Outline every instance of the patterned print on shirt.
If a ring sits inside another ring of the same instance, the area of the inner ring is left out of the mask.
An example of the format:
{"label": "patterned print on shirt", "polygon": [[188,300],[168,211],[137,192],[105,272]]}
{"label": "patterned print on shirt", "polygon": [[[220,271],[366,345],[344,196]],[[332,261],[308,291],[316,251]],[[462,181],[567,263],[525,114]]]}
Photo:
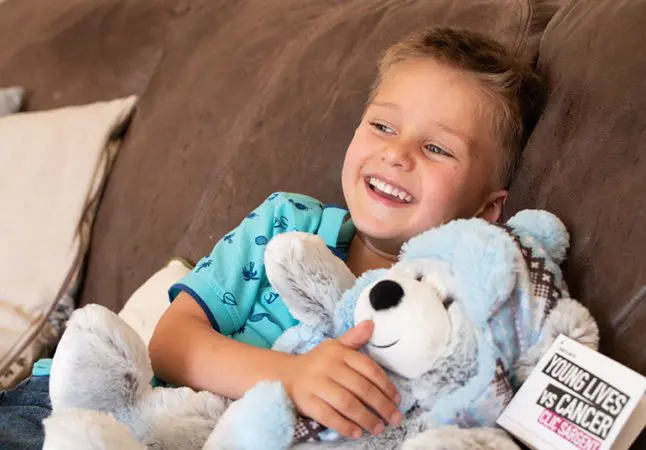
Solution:
{"label": "patterned print on shirt", "polygon": [[293,204],[296,208],[302,211],[310,209],[307,206],[299,202],[292,200],[294,199],[289,199],[288,201]]}
{"label": "patterned print on shirt", "polygon": [[250,212],[252,213],[248,214],[247,219],[252,219],[258,217],[258,214],[254,212]]}
{"label": "patterned print on shirt", "polygon": [[243,325],[241,328],[231,333],[230,337],[234,337],[237,335],[243,334],[246,330],[246,325]]}
{"label": "patterned print on shirt", "polygon": [[233,243],[233,237],[235,234],[236,233],[232,233],[225,235],[223,238],[223,240],[229,244]]}
{"label": "patterned print on shirt", "polygon": [[274,220],[274,228],[276,228],[286,230],[288,226],[288,220],[285,216],[281,216],[279,217],[275,217]]}
{"label": "patterned print on shirt", "polygon": [[267,304],[271,304],[276,300],[279,298],[279,294],[276,294],[278,293],[271,291],[273,292],[269,292],[264,295],[264,299]]}
{"label": "patterned print on shirt", "polygon": [[225,292],[221,300],[224,304],[232,306],[238,305],[234,294],[230,292]]}
{"label": "patterned print on shirt", "polygon": [[210,267],[212,264],[212,260],[210,259],[207,260],[199,264],[195,272],[196,273],[198,273],[203,269]]}
{"label": "patterned print on shirt", "polygon": [[249,318],[250,323],[251,322],[259,322],[263,320],[264,319],[266,319],[275,324],[279,326],[280,326],[276,320],[270,315],[267,313],[255,313],[257,314],[252,314]]}
{"label": "patterned print on shirt", "polygon": [[242,276],[244,281],[260,280],[259,279],[257,270],[255,270],[255,263],[253,262],[249,262],[248,266],[243,267],[242,272]]}
{"label": "patterned print on shirt", "polygon": [[267,237],[260,235],[255,238],[255,244],[259,246],[267,245],[268,241]]}

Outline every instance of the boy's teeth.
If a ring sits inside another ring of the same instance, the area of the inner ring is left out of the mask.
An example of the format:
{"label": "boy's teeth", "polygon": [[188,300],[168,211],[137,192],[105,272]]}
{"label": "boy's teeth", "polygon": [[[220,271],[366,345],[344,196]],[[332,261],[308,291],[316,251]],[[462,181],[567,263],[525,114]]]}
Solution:
{"label": "boy's teeth", "polygon": [[412,198],[409,194],[404,191],[394,187],[385,182],[374,177],[369,178],[369,184],[375,188],[391,196],[399,199],[406,202],[411,202]]}

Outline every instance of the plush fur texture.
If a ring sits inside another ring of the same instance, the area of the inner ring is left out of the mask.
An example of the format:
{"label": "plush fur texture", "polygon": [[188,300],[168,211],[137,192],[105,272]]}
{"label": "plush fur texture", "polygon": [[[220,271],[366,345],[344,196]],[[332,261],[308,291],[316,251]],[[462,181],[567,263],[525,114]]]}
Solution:
{"label": "plush fur texture", "polygon": [[[89,448],[96,443],[96,448],[113,449],[128,449],[128,439],[123,438],[123,423],[131,440],[153,449],[201,449],[229,402],[223,398],[207,392],[196,392],[187,388],[151,388],[152,370],[145,344],[132,328],[115,314],[103,307],[96,305],[89,305],[74,312],[56,351],[50,375],[50,391],[53,413],[46,428],[46,449],[71,448],[59,443],[59,437],[67,434],[61,428],[67,419],[71,424],[77,412],[80,420],[91,422],[98,419],[97,428],[77,429],[68,439],[82,438],[91,443],[77,448]],[[103,447],[97,443],[108,438]],[[120,426],[112,427],[115,418]],[[98,432],[99,427],[106,427],[106,431]],[[95,414],[79,414],[89,410]],[[123,447],[119,446],[117,442],[124,442]],[[108,430],[114,429],[114,436]]]}
{"label": "plush fur texture", "polygon": [[[403,397],[402,406],[406,421],[399,427],[389,427],[381,436],[364,438],[358,441],[335,441],[335,433],[323,433],[322,438],[331,442],[299,444],[294,448],[400,448],[403,442],[410,442],[411,448],[516,448],[515,444],[497,429],[489,428],[506,403],[492,402],[478,394],[497,377],[497,358],[504,359],[508,368],[515,367],[522,373],[517,378],[526,376],[542,353],[560,332],[596,346],[599,340],[596,324],[584,307],[570,299],[562,299],[546,318],[546,305],[533,306],[538,314],[523,316],[524,323],[532,328],[519,334],[509,334],[507,346],[512,350],[506,353],[488,344],[506,334],[490,330],[490,320],[511,304],[511,310],[522,308],[533,299],[524,257],[513,236],[506,230],[477,219],[456,221],[412,239],[402,250],[401,261],[391,269],[361,277],[336,306],[318,295],[331,289],[319,285],[330,265],[338,263],[315,238],[302,240],[300,235],[286,234],[268,246],[268,255],[289,255],[289,263],[280,262],[280,270],[268,272],[271,281],[291,311],[302,322],[282,336],[276,344],[282,350],[301,352],[330,337],[339,335],[361,320],[370,319],[375,322],[375,331],[365,351],[389,370]],[[565,255],[569,239],[564,226],[553,215],[540,211],[529,211],[516,216],[508,225],[509,229],[525,233],[515,238],[528,240],[538,255],[560,259]],[[216,428],[221,435],[237,435],[233,424],[242,425],[262,407],[249,397],[237,402],[236,410],[230,408]],[[398,284],[397,301],[373,303],[373,289],[386,279]],[[465,429],[441,426],[462,415],[471,416],[465,423],[486,425],[482,428]],[[259,435],[253,444],[237,442],[226,448],[251,449],[270,441]],[[469,409],[470,403],[483,401],[481,410]],[[515,317],[500,322],[513,328]],[[306,266],[310,281],[304,279],[302,268]],[[289,427],[277,427],[286,431],[283,440],[290,436]],[[282,449],[287,447],[264,445],[268,449]],[[276,267],[268,256],[265,264]],[[302,340],[310,338],[315,341],[305,345]],[[325,323],[334,317],[333,327]],[[560,284],[560,270],[555,276]]]}
{"label": "plush fur texture", "polygon": [[272,262],[266,265],[267,275],[276,291],[289,298],[300,299],[299,307],[289,311],[300,322],[311,326],[331,335],[333,321],[330,314],[334,312],[336,304],[344,292],[352,287],[356,278],[339,258],[329,260],[330,251],[320,236],[299,232],[278,234],[272,240],[273,244],[266,247],[265,260]]}
{"label": "plush fur texture", "polygon": [[441,450],[464,449],[497,450],[516,450],[519,448],[508,437],[503,430],[493,430],[489,428],[483,429],[473,429],[468,433],[464,433],[455,427],[447,427],[440,428],[429,430],[408,441],[403,445],[402,450]]}
{"label": "plush fur texture", "polygon": [[[260,448],[257,436],[262,436],[266,441],[262,448],[274,447],[286,448],[290,446],[295,423],[295,418],[288,398],[282,386],[276,382],[262,382],[253,389],[246,393],[242,400],[234,403],[229,407],[229,414],[224,415],[210,437],[205,448],[210,449],[219,449]],[[249,413],[246,409],[248,405],[253,405],[254,409],[253,413]],[[245,420],[238,420],[241,416]]]}
{"label": "plush fur texture", "polygon": [[524,382],[538,362],[540,358],[549,348],[559,334],[563,334],[594,350],[599,348],[599,336],[597,324],[584,307],[573,299],[567,298],[561,300],[547,318],[542,339],[518,359],[514,371],[519,382]]}
{"label": "plush fur texture", "polygon": [[[92,305],[75,312],[54,359],[51,378],[53,414],[46,424],[46,449],[73,448],[70,438],[84,441],[83,448],[138,449],[137,445],[158,449],[271,450],[322,448],[361,449],[517,449],[515,443],[492,425],[508,400],[506,394],[499,398],[497,383],[502,380],[510,388],[523,380],[560,332],[594,348],[598,345],[598,328],[586,309],[571,298],[562,298],[548,309],[533,296],[524,257],[515,239],[531,248],[554,272],[555,283],[567,291],[555,261],[563,259],[567,246],[567,232],[558,219],[546,212],[525,212],[511,219],[506,230],[477,219],[456,221],[412,239],[402,250],[401,261],[390,269],[369,272],[357,279],[318,237],[300,233],[285,233],[269,242],[265,262],[270,281],[300,324],[286,331],[275,343],[276,350],[302,354],[326,339],[337,337],[364,318],[375,322],[373,337],[363,351],[384,366],[402,394],[400,408],[405,418],[399,427],[390,426],[379,436],[365,436],[358,440],[343,440],[331,429],[318,435],[323,442],[293,443],[297,418],[283,387],[277,382],[261,383],[232,405],[215,395],[186,389],[150,388],[149,383],[152,374],[145,346],[137,334],[110,311]],[[69,432],[65,431],[77,419],[88,426]]]}
{"label": "plush fur texture", "polygon": [[71,408],[67,408],[52,415],[43,422],[46,435],[43,450],[106,450],[110,449],[131,450],[145,450],[146,446],[137,441],[126,426],[109,415],[94,410]]}

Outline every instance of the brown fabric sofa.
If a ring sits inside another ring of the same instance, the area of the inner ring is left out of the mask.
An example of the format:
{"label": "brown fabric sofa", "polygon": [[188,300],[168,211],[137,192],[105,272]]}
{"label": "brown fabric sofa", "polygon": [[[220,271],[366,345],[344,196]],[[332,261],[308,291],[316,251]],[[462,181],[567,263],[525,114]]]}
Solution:
{"label": "brown fabric sofa", "polygon": [[394,40],[422,26],[447,25],[466,27],[493,35],[528,60],[535,61],[550,83],[548,105],[528,145],[507,206],[508,215],[522,208],[545,208],[558,214],[572,231],[572,247],[566,269],[573,294],[592,310],[602,329],[602,351],[642,373],[646,372],[646,357],[642,328],[646,322],[646,146],[646,61],[643,48],[645,0],[406,0],[92,0],[9,0],[0,6],[0,42],[11,44],[0,46],[0,85],[20,84],[28,88],[28,108],[35,110],[138,93],[142,98],[98,211],[80,303],[97,302],[118,310],[135,288],[174,255],[195,261],[272,190],[304,192],[327,202],[342,203],[339,178],[342,155],[357,122],[370,85],[376,56]]}

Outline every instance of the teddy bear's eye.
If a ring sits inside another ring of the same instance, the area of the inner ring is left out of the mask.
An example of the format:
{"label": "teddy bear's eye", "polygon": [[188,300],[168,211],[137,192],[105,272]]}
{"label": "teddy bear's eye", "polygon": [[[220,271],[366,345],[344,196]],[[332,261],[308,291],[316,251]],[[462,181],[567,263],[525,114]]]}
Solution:
{"label": "teddy bear's eye", "polygon": [[421,282],[423,281],[423,276],[420,274],[416,274],[415,279],[416,281]]}
{"label": "teddy bear's eye", "polygon": [[450,296],[447,296],[443,301],[443,305],[445,309],[448,309],[453,302],[454,302],[454,298]]}

